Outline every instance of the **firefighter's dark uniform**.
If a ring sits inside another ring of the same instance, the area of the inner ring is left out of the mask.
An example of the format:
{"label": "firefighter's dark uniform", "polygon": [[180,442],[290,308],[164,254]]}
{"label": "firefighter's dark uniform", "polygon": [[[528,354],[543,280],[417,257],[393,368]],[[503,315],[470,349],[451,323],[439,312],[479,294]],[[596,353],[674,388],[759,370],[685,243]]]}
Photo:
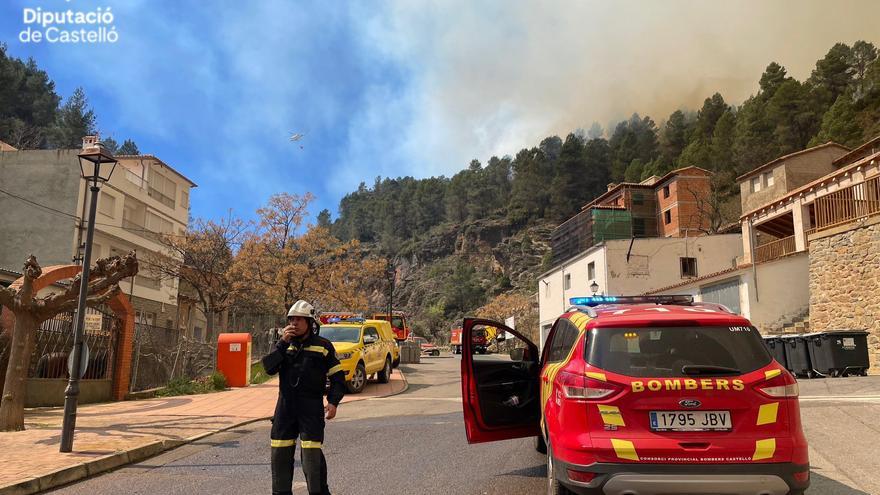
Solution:
{"label": "firefighter's dark uniform", "polygon": [[303,340],[294,339],[289,343],[279,340],[274,351],[262,359],[266,372],[271,375],[280,373],[279,397],[276,406],[271,434],[271,454],[273,495],[292,495],[292,487],[295,443],[298,436],[301,440],[301,460],[309,494],[318,495],[329,495],[326,463],[322,450],[324,435],[324,413],[323,394],[328,376],[330,380],[328,402],[336,406],[341,400],[345,392],[344,373],[330,341],[309,332]]}

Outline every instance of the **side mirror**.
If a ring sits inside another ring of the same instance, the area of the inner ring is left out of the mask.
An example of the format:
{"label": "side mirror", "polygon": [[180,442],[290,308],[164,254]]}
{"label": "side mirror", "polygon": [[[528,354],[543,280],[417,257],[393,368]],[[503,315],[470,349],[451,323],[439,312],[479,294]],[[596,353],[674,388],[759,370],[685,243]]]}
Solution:
{"label": "side mirror", "polygon": [[506,336],[505,332],[499,332],[496,336],[495,340],[499,343],[503,342],[506,340]]}
{"label": "side mirror", "polygon": [[515,348],[511,349],[509,353],[512,361],[520,362],[525,360],[526,354],[526,348]]}

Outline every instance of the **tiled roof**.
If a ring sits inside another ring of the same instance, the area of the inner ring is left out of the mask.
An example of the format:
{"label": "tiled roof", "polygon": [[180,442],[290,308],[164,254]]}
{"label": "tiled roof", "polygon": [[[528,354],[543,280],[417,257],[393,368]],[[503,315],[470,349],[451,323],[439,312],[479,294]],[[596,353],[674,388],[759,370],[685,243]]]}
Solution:
{"label": "tiled roof", "polygon": [[648,295],[655,294],[676,288],[689,285],[693,283],[713,278],[738,271],[747,268],[751,267],[751,263],[748,263],[706,275],[690,279],[674,284],[645,292],[643,295]]}

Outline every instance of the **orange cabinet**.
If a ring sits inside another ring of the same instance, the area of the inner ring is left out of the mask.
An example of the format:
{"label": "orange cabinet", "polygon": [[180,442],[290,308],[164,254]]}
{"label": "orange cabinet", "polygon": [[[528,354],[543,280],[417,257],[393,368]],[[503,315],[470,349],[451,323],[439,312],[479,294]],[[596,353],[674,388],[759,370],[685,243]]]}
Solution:
{"label": "orange cabinet", "polygon": [[251,347],[252,339],[249,333],[221,333],[218,338],[217,361],[217,370],[225,374],[228,387],[246,387],[250,384],[251,362]]}

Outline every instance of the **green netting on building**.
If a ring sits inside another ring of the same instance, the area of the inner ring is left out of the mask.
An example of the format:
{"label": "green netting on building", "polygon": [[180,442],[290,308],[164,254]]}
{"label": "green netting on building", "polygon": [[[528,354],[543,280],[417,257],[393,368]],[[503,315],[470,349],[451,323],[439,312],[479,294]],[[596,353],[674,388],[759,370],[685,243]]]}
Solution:
{"label": "green netting on building", "polygon": [[629,211],[621,209],[604,209],[594,208],[592,211],[592,239],[594,244],[609,240],[630,238],[632,231],[632,216]]}

